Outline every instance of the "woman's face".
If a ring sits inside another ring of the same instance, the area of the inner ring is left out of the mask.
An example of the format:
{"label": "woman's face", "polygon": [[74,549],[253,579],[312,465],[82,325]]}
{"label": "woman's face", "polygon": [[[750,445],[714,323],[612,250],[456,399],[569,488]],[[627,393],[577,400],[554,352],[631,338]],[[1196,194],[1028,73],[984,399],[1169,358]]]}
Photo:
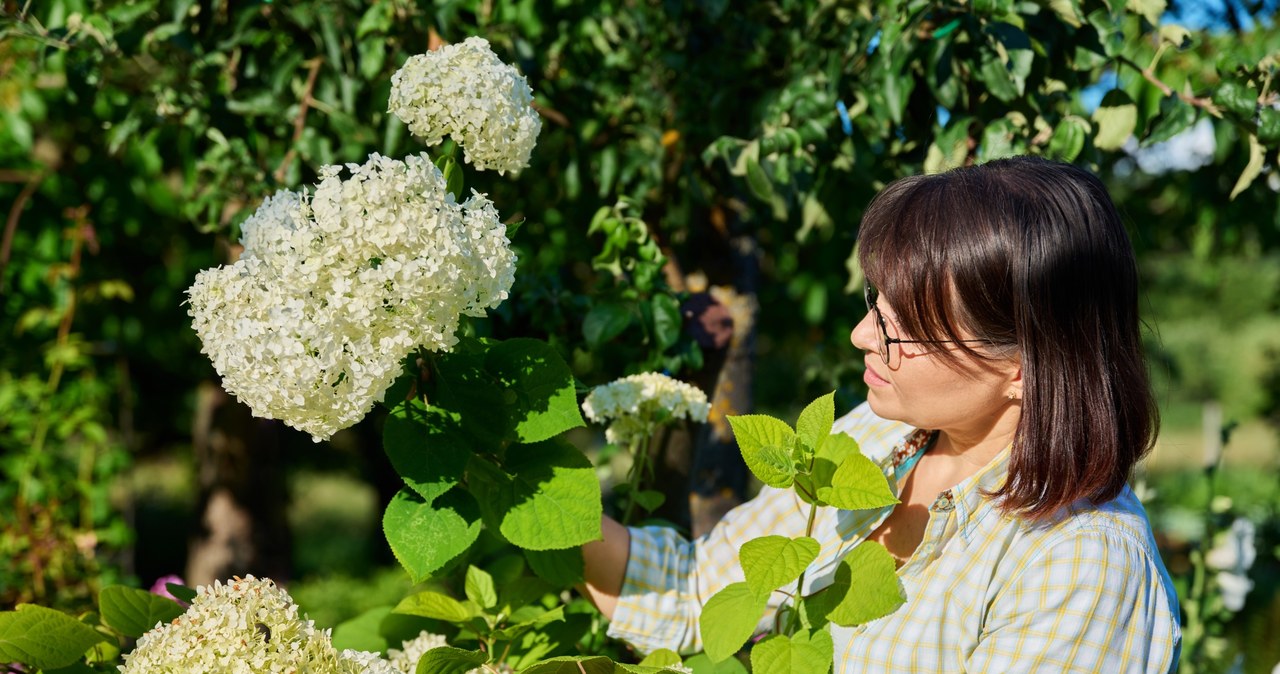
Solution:
{"label": "woman's face", "polygon": [[[1019,412],[1017,401],[1009,398],[1010,393],[1021,398],[1020,366],[1016,358],[997,360],[981,360],[964,353],[955,354],[960,358],[959,366],[937,356],[941,349],[959,350],[956,344],[885,344],[875,311],[869,311],[851,334],[851,344],[864,352],[866,368],[864,379],[869,388],[868,401],[873,411],[881,417],[905,422],[915,427],[962,433],[981,433],[1000,422],[1008,423],[1010,414],[1015,420]],[[893,310],[882,297],[875,302],[891,338],[912,339],[898,328]],[[889,356],[887,365],[884,356],[887,347]]]}

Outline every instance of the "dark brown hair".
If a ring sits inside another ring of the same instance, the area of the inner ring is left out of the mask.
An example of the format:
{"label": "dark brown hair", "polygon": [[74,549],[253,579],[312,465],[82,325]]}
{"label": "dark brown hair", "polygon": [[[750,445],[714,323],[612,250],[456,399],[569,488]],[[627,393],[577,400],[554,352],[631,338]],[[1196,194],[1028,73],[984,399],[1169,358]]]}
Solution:
{"label": "dark brown hair", "polygon": [[[1003,509],[1036,521],[1083,497],[1100,504],[1117,496],[1135,464],[1152,446],[1158,421],[1141,345],[1136,266],[1132,247],[1115,206],[1100,180],[1081,168],[1034,157],[1013,157],[933,175],[904,178],[889,185],[871,202],[859,228],[859,256],[864,271],[896,313],[899,328],[915,339],[960,340],[962,328],[993,346],[1015,347],[1022,366],[1023,390],[1022,412],[1011,455],[1008,481],[994,494]],[[961,343],[956,350],[939,350],[936,354],[958,365],[960,352],[988,359],[1014,351]]]}

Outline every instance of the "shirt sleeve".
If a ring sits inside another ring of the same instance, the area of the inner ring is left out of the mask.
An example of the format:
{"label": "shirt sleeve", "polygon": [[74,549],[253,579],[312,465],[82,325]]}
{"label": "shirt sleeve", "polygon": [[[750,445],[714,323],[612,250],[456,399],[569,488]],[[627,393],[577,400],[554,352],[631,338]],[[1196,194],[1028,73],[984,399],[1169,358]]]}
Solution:
{"label": "shirt sleeve", "polygon": [[1171,604],[1158,564],[1152,560],[1145,547],[1124,532],[1106,528],[1088,528],[1055,542],[1021,569],[1013,583],[996,596],[988,610],[977,647],[966,661],[966,672],[1099,672],[1165,674],[1176,666],[1181,636],[1175,607]]}
{"label": "shirt sleeve", "polygon": [[[623,586],[608,632],[609,636],[625,640],[644,653],[664,647],[684,653],[700,650],[699,616],[705,603],[717,592],[729,584],[745,580],[738,561],[738,550],[743,543],[760,536],[774,534],[792,537],[803,535],[807,521],[807,507],[788,490],[765,487],[757,497],[733,509],[707,534],[693,541],[685,540],[672,529],[659,527],[630,528],[630,552]],[[770,626],[783,595],[775,592],[757,630]]]}

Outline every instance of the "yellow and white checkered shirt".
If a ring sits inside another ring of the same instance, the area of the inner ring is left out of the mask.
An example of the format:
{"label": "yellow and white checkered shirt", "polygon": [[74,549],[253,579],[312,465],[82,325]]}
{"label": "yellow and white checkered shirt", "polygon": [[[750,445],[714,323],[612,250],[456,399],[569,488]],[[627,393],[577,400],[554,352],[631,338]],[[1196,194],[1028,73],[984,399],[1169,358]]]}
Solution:
{"label": "yellow and white checkered shirt", "polygon": [[[1007,476],[1008,449],[977,474],[940,495],[931,508],[924,540],[898,573],[907,602],[888,616],[854,628],[833,627],[836,673],[1005,672],[1169,672],[1176,666],[1181,637],[1176,592],[1158,553],[1144,509],[1128,487],[1115,500],[1096,506],[1082,500],[1050,523],[1036,524],[1003,515],[983,491],[997,488]],[[633,528],[624,586],[608,633],[647,652],[662,647],[688,652],[701,649],[698,620],[702,605],[721,588],[744,579],[736,557],[741,544],[764,535],[804,536],[809,508],[790,491],[765,487],[757,497],[733,510],[709,533],[690,543],[664,527]],[[881,465],[898,489],[926,446],[927,432],[876,417],[865,404],[837,421],[833,432],[846,432],[859,441],[862,452]],[[892,509],[853,512],[821,507],[812,533],[823,549],[806,573],[806,594],[829,584],[840,559],[878,527]],[[779,592],[758,630],[771,628]]]}

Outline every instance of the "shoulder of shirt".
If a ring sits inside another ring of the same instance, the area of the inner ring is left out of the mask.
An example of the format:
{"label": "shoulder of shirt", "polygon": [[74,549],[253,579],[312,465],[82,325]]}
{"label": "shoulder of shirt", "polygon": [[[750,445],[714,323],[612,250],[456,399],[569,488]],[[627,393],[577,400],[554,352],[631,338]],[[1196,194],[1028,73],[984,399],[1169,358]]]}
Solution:
{"label": "shoulder of shirt", "polygon": [[831,433],[843,433],[852,437],[858,442],[861,453],[877,462],[889,456],[892,451],[913,428],[907,423],[880,418],[871,409],[868,403],[864,402],[834,421]]}
{"label": "shoulder of shirt", "polygon": [[1124,540],[1150,557],[1159,556],[1144,507],[1127,485],[1115,499],[1096,505],[1087,499],[1082,499],[1064,508],[1060,514],[1043,523],[1023,523],[1033,539],[1037,538],[1046,543],[1056,540],[1080,539],[1092,540],[1104,545],[1104,539],[1096,535],[1101,532],[1111,533],[1113,538]]}

